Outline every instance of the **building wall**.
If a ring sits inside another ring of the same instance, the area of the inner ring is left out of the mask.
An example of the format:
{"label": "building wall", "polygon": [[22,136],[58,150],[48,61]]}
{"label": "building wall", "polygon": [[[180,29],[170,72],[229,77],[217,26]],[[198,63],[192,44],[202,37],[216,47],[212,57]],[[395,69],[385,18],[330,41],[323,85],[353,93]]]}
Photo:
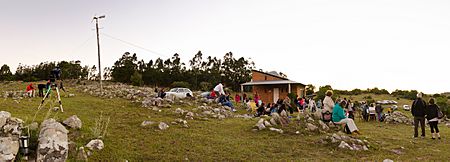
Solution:
{"label": "building wall", "polygon": [[269,75],[261,72],[255,71],[253,71],[252,74],[252,81],[261,81],[270,80],[268,81],[273,80],[286,80],[281,78],[280,78]]}
{"label": "building wall", "polygon": [[[273,89],[275,88],[279,88],[279,97],[280,99],[284,99],[288,94],[288,85],[262,85],[258,86],[254,86],[253,88],[253,92],[252,99],[257,92],[263,102],[266,103],[273,103],[277,101],[273,101],[273,96],[274,94]],[[296,94],[301,97],[303,97],[301,89],[304,89],[304,86],[298,85],[291,85],[291,92]]]}

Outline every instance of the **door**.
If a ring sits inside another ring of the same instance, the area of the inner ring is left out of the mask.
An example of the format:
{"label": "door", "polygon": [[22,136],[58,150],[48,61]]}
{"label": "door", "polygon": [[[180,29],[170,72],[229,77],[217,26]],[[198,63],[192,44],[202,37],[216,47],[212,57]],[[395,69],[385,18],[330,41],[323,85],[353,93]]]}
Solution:
{"label": "door", "polygon": [[279,88],[274,88],[273,91],[273,103],[276,103],[279,98]]}

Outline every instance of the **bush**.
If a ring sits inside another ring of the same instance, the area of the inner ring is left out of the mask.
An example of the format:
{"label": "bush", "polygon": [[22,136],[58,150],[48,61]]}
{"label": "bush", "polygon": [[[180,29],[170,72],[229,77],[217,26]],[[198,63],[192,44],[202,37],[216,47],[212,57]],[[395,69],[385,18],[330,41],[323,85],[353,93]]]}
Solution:
{"label": "bush", "polygon": [[171,85],[172,88],[178,87],[183,88],[190,88],[191,86],[188,82],[180,81],[176,81],[178,82],[173,82]]}
{"label": "bush", "polygon": [[200,90],[205,91],[210,91],[211,87],[212,89],[212,84],[208,82],[201,82],[200,85]]}
{"label": "bush", "polygon": [[369,95],[370,96],[364,96],[363,99],[368,99],[369,100],[373,98]]}
{"label": "bush", "polygon": [[130,79],[132,83],[132,85],[137,86],[142,86],[144,82],[143,83],[142,75],[136,71],[135,71],[133,75],[132,75]]}

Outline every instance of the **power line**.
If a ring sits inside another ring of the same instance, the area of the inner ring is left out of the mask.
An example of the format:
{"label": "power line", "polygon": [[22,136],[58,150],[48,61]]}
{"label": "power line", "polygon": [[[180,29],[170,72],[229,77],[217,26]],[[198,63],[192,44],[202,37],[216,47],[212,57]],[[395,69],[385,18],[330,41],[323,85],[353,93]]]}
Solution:
{"label": "power line", "polygon": [[78,50],[82,48],[91,40],[95,37],[95,34],[93,34],[81,44],[75,48],[74,48],[70,54],[72,55],[78,51]]}
{"label": "power line", "polygon": [[151,53],[164,57],[168,57],[168,56],[155,51],[151,50],[135,44],[124,40],[118,38],[110,35],[103,32],[101,34],[112,39],[116,40],[129,45],[136,47]]}

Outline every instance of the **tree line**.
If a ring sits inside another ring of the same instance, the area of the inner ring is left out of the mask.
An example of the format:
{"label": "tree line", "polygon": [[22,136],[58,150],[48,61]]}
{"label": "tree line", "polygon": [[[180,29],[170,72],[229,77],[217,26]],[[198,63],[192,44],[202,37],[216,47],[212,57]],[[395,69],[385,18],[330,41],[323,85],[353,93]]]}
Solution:
{"label": "tree line", "polygon": [[45,80],[49,79],[51,71],[56,67],[61,67],[61,79],[78,79],[93,80],[98,78],[98,74],[96,74],[96,67],[94,66],[90,67],[86,66],[81,66],[81,61],[60,61],[58,62],[41,62],[40,64],[28,66],[28,65],[19,64],[14,74],[11,71],[9,66],[5,64],[0,68],[0,81],[7,81],[20,80],[28,82],[31,81],[36,81]]}
{"label": "tree line", "polygon": [[221,82],[232,89],[236,91],[240,89],[240,84],[251,80],[251,70],[254,69],[254,62],[243,57],[237,58],[234,57],[232,52],[228,52],[221,58],[213,57],[209,56],[205,58],[201,51],[198,51],[190,61],[186,64],[181,61],[179,54],[175,53],[172,57],[165,60],[160,58],[146,62],[143,60],[138,61],[136,54],[132,54],[128,52],[124,53],[121,58],[114,63],[110,70],[111,78],[114,81],[136,85],[149,85],[159,87],[186,87],[197,90],[208,90],[218,83]]}

